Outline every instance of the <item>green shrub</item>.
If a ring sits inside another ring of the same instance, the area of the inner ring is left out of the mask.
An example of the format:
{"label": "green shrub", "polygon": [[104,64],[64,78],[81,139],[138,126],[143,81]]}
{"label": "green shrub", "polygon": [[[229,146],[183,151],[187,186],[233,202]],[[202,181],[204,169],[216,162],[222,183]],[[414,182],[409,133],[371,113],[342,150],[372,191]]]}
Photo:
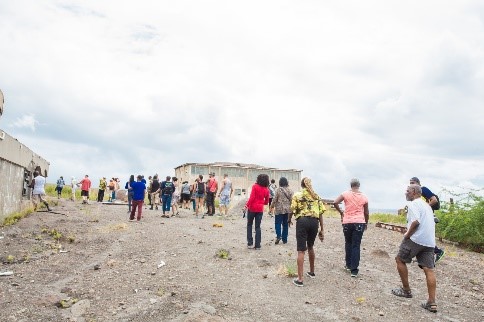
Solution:
{"label": "green shrub", "polygon": [[406,216],[391,214],[375,213],[370,215],[369,222],[372,223],[380,222],[396,224],[406,224]]}
{"label": "green shrub", "polygon": [[16,212],[4,218],[3,223],[2,221],[2,226],[9,226],[14,224],[21,219],[25,217],[26,217],[32,213],[33,213],[33,208],[30,207],[20,212]]}
{"label": "green shrub", "polygon": [[436,227],[436,232],[437,236],[445,239],[463,244],[477,250],[484,248],[484,198],[478,196],[472,192],[468,192],[466,196],[459,201],[453,204],[441,202],[441,209],[435,213],[440,220]]}

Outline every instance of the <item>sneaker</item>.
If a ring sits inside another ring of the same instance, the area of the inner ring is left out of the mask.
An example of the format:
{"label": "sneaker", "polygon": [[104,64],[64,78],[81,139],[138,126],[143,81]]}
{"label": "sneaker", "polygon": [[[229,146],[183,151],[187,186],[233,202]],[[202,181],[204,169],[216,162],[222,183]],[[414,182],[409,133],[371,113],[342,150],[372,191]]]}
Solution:
{"label": "sneaker", "polygon": [[261,248],[262,247],[256,247],[253,249],[258,250],[259,250],[260,252]]}
{"label": "sneaker", "polygon": [[445,256],[445,252],[444,249],[441,249],[439,253],[436,256],[435,263],[437,263]]}
{"label": "sneaker", "polygon": [[355,273],[351,273],[351,277],[355,278],[358,277],[358,273],[356,271]]}
{"label": "sneaker", "polygon": [[300,281],[296,278],[294,279],[293,280],[293,284],[299,287],[303,287],[303,285],[304,285],[302,281]]}
{"label": "sneaker", "polygon": [[347,266],[345,266],[344,269],[346,272],[351,272],[351,269]]}
{"label": "sneaker", "polygon": [[307,272],[306,275],[311,278],[315,278],[315,273],[313,272]]}
{"label": "sneaker", "polygon": [[280,238],[276,238],[275,243],[275,244],[279,244],[279,243],[281,239]]}
{"label": "sneaker", "polygon": [[254,248],[253,245],[247,245],[247,248],[250,249]]}

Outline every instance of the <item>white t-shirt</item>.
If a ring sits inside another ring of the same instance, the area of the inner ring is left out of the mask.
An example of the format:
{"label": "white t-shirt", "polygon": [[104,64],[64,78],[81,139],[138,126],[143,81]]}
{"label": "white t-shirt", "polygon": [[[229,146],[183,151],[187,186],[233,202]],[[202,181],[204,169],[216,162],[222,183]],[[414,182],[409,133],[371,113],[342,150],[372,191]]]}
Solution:
{"label": "white t-shirt", "polygon": [[45,195],[45,191],[44,188],[46,180],[43,176],[39,175],[33,179],[35,180],[34,184],[34,187],[32,193],[36,195],[38,194]]}
{"label": "white t-shirt", "polygon": [[412,201],[407,204],[408,209],[407,214],[407,229],[409,229],[412,222],[416,220],[420,223],[415,233],[409,238],[414,242],[420,245],[430,247],[435,247],[435,228],[434,215],[430,206],[424,201],[420,198],[419,198]]}

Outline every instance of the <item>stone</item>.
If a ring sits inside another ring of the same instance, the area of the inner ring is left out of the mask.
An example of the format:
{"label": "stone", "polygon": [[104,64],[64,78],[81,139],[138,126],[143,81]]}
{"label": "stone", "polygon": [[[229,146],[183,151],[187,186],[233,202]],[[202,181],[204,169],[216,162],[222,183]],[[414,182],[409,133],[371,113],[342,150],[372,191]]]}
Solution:
{"label": "stone", "polygon": [[73,305],[71,308],[71,312],[74,317],[80,317],[86,313],[86,312],[90,307],[90,301],[88,300],[81,300]]}

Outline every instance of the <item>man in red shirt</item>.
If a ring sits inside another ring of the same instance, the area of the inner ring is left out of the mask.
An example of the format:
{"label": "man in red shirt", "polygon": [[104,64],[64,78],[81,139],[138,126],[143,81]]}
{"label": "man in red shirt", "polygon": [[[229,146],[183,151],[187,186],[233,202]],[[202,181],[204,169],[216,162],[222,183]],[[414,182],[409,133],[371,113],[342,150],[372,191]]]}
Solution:
{"label": "man in red shirt", "polygon": [[91,182],[87,174],[80,182],[81,188],[81,195],[83,200],[82,203],[84,204],[88,204],[89,195],[89,191],[91,186]]}

